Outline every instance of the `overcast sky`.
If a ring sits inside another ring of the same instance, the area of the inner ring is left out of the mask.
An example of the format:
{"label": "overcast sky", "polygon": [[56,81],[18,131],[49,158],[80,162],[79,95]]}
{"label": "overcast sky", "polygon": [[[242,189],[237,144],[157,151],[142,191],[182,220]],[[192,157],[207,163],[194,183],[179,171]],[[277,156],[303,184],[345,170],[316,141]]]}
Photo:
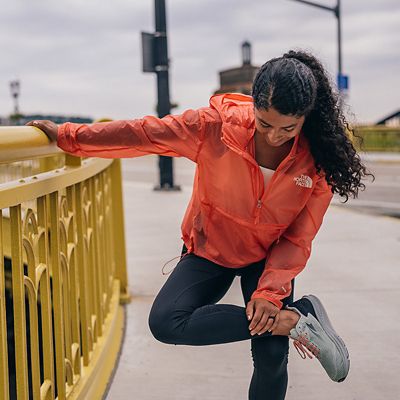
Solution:
{"label": "overcast sky", "polygon": [[[9,80],[17,79],[21,81],[20,110],[24,113],[47,113],[123,119],[135,118],[154,113],[156,101],[156,74],[142,74],[140,31],[154,31],[154,0],[61,0],[57,1],[33,0],[0,0],[1,9],[0,18],[0,115],[8,115],[13,109],[9,86]],[[280,55],[292,48],[304,48],[318,56],[332,75],[336,75],[337,65],[336,20],[332,13],[289,0],[166,0],[169,42],[171,101],[180,104],[174,113],[207,105],[210,95],[219,85],[218,71],[241,65],[240,45],[246,39],[252,43],[253,64],[260,65],[269,59]],[[350,89],[347,101],[358,122],[373,122],[400,108],[400,0],[342,0],[343,70],[350,78]],[[336,0],[318,0],[321,5],[334,6]]]}

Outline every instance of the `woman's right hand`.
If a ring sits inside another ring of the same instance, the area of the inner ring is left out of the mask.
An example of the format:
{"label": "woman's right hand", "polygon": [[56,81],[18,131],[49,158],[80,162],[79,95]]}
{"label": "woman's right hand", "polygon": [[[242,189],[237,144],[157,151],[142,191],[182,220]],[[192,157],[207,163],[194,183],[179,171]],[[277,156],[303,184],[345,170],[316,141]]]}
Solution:
{"label": "woman's right hand", "polygon": [[57,140],[58,131],[58,127],[54,122],[47,120],[32,120],[34,121],[30,121],[24,125],[31,126],[33,126],[38,128],[42,130],[47,136],[51,141],[56,142]]}

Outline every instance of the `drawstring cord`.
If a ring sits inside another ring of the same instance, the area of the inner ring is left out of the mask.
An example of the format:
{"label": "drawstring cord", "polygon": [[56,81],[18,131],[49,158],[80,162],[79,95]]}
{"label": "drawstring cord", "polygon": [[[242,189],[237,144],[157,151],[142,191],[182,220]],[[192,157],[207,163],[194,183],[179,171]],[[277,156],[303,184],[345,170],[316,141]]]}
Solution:
{"label": "drawstring cord", "polygon": [[164,269],[169,263],[178,258],[182,258],[182,255],[178,255],[180,256],[177,256],[169,260],[163,265],[162,269],[162,273],[163,275],[167,275],[171,273],[175,267],[174,266],[171,270],[166,273],[164,273]]}

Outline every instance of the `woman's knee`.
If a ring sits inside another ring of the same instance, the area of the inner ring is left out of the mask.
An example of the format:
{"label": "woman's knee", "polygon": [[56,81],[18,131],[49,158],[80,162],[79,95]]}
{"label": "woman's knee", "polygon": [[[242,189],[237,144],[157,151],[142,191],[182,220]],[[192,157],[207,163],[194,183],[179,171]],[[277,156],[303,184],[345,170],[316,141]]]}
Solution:
{"label": "woman's knee", "polygon": [[168,344],[178,344],[179,340],[179,331],[177,328],[179,325],[179,318],[173,308],[165,307],[166,306],[160,307],[153,303],[148,319],[149,328],[154,338],[161,342]]}
{"label": "woman's knee", "polygon": [[148,319],[148,325],[150,330],[152,334],[158,341],[166,343],[170,337],[170,330],[169,328],[170,324],[169,322],[170,318],[169,314],[170,314],[167,310],[163,309],[163,310],[153,304]]}

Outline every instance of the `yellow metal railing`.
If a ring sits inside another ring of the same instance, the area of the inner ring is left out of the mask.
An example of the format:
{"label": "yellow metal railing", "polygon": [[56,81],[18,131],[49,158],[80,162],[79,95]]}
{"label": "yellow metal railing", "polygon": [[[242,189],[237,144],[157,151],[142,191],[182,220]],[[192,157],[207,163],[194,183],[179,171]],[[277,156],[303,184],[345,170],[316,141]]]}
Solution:
{"label": "yellow metal railing", "polygon": [[[382,125],[376,125],[374,126],[361,126],[355,128],[356,134],[362,137],[363,139],[362,149],[365,151],[392,152],[400,152],[400,128],[389,127]],[[358,147],[358,140],[357,145]]]}
{"label": "yellow metal railing", "polygon": [[[122,339],[124,316],[121,304],[129,301],[125,251],[120,161],[105,159],[82,159],[63,154],[41,131],[31,127],[2,127],[0,131],[0,172],[5,178],[0,185],[0,400],[16,399],[20,400],[81,399],[93,399],[102,398],[116,361]],[[10,180],[10,169],[4,174],[5,167],[23,160],[32,160],[31,175],[25,169],[18,178]]]}

